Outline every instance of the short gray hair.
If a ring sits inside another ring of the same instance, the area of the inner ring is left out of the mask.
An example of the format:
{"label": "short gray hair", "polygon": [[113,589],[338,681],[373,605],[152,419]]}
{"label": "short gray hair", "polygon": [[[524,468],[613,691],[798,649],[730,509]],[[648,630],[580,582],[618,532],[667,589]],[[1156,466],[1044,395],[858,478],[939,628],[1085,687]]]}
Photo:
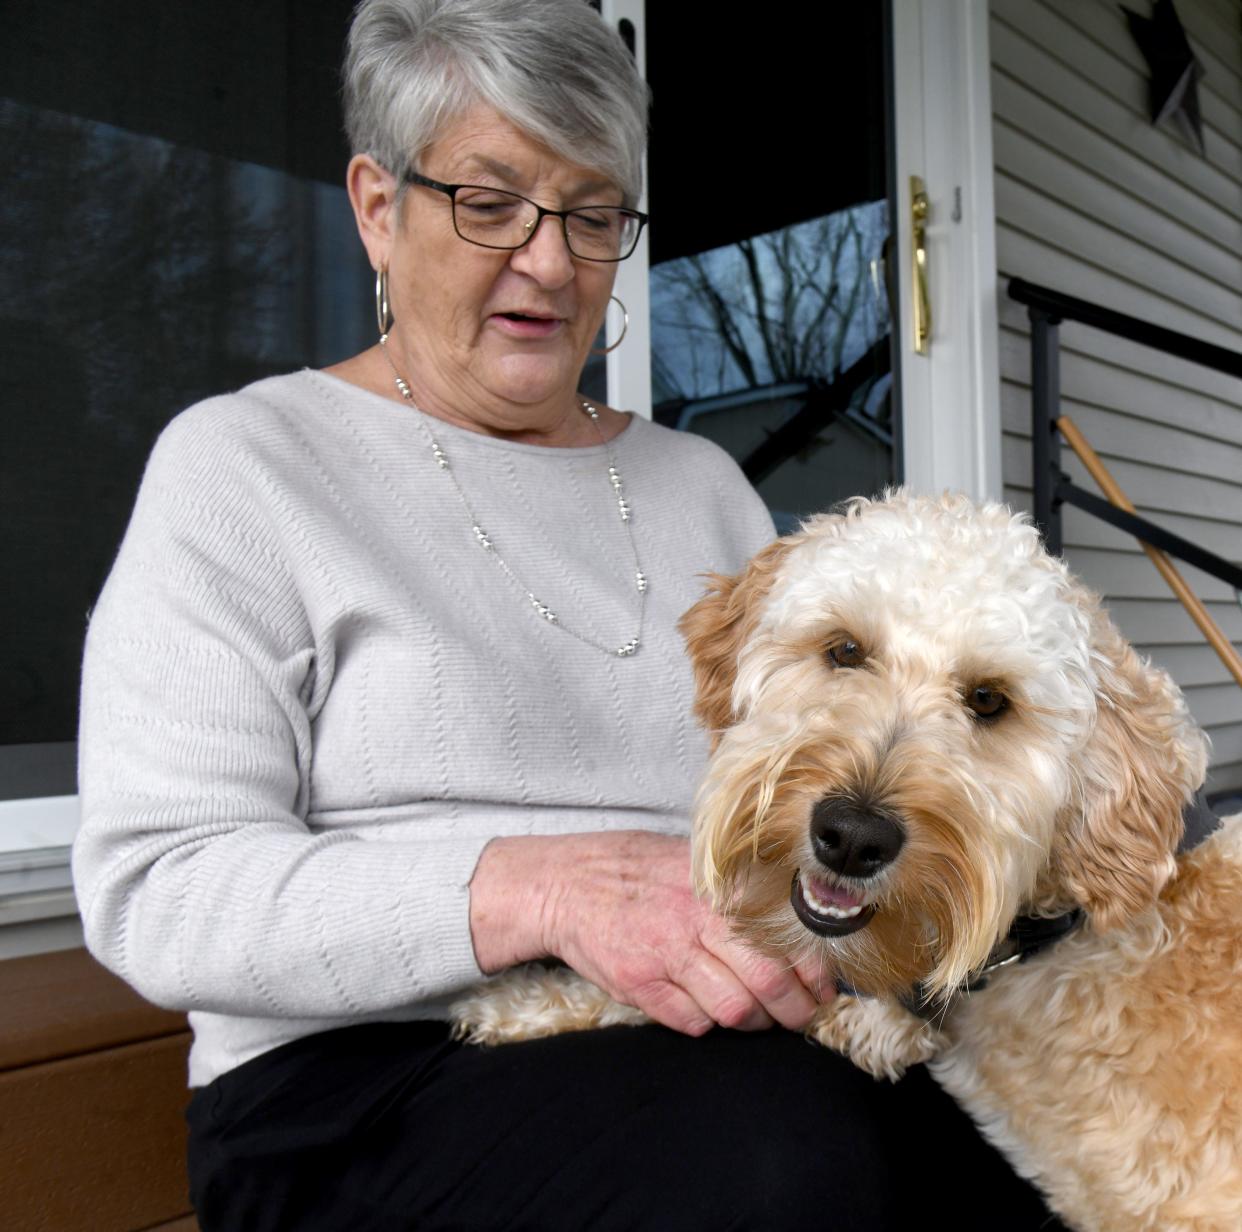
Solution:
{"label": "short gray hair", "polygon": [[353,153],[367,153],[398,176],[457,118],[480,101],[565,159],[605,175],[622,190],[625,205],[637,206],[642,187],[642,157],[646,136],[648,93],[622,38],[583,0],[362,0],[353,16],[343,73],[346,128]]}

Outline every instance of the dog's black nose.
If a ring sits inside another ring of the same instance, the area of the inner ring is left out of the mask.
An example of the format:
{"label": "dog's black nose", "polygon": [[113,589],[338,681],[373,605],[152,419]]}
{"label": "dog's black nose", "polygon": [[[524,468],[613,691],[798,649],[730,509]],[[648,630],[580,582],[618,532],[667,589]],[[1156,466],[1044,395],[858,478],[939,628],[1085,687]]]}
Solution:
{"label": "dog's black nose", "polygon": [[820,800],[812,810],[810,830],[812,845],[816,857],[828,868],[843,876],[864,879],[875,875],[894,860],[904,843],[904,832],[900,823],[889,814],[863,806],[850,799],[838,796],[829,796]]}

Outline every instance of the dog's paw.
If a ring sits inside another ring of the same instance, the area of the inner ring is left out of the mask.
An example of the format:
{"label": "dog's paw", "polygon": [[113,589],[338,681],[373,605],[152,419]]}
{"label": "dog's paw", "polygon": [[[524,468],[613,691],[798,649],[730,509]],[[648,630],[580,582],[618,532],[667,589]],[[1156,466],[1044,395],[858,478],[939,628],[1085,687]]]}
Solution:
{"label": "dog's paw", "polygon": [[489,1045],[516,1042],[573,1031],[619,1025],[637,1025],[651,1021],[641,1011],[613,1000],[603,991],[568,968],[531,965],[512,969],[474,988],[452,1003],[448,1010],[454,1037],[469,1043]]}
{"label": "dog's paw", "polygon": [[876,1077],[897,1081],[909,1066],[927,1061],[935,1055],[940,1045],[939,1034],[934,1027],[891,1000],[840,995],[820,1011],[807,1030],[808,1036],[816,1042],[846,1055],[855,1065]]}

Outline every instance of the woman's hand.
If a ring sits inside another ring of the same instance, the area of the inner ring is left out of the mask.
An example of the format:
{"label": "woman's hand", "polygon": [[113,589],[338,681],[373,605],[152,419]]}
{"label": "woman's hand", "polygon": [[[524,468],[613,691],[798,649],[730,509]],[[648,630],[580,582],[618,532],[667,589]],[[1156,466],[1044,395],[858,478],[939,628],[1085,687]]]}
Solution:
{"label": "woman's hand", "polygon": [[831,970],[792,968],[735,940],[727,922],[696,897],[691,887],[688,840],[641,831],[495,839],[484,851],[471,882],[471,928],[479,967],[490,973],[532,958],[556,956],[621,1002],[638,1007],[656,1021],[686,1034],[701,1035],[716,1025],[756,1031],[776,1024],[801,1030],[834,990]]}

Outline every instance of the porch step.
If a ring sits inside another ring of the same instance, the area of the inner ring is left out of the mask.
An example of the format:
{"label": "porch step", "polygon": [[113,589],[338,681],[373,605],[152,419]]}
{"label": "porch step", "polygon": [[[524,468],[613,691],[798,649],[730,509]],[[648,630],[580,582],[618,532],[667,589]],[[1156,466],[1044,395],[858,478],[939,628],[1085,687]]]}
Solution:
{"label": "porch step", "polygon": [[186,1192],[184,1108],[187,1102],[186,1069],[190,1035],[184,1017],[150,1005],[80,949],[0,961],[0,1156],[5,1160],[5,1182],[0,1187],[0,1228],[47,1232],[188,1232],[195,1229]]}

